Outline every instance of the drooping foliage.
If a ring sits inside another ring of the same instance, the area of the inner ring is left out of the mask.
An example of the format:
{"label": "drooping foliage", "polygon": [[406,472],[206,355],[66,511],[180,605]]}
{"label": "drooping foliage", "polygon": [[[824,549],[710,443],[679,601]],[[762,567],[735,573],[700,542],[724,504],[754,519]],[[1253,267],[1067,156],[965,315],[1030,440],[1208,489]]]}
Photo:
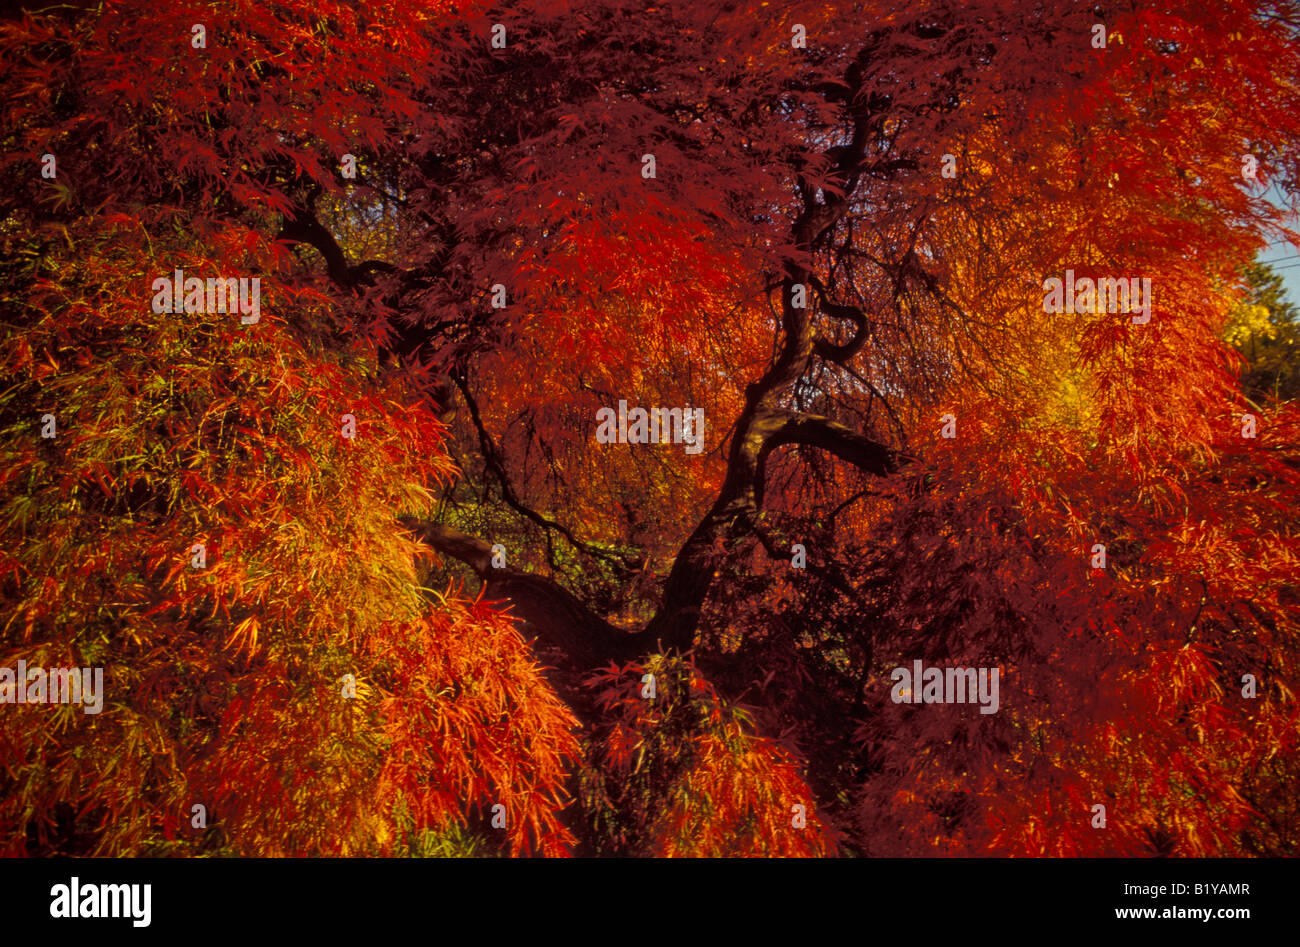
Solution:
{"label": "drooping foliage", "polygon": [[814,811],[815,804],[790,753],[770,739],[752,735],[752,715],[741,707],[727,706],[687,659],[657,657],[646,664],[602,669],[591,682],[605,716],[597,742],[600,756],[589,769],[584,801],[593,823],[594,834],[611,853],[666,857],[820,856],[835,853],[834,831]]}
{"label": "drooping foliage", "polygon": [[[576,753],[572,716],[548,688],[517,629],[497,611],[454,595],[431,601],[417,583],[416,557],[429,552],[393,526],[397,515],[427,515],[434,501],[430,488],[454,475],[441,426],[407,383],[378,373],[373,350],[322,348],[312,334],[329,335],[321,296],[267,276],[268,306],[254,327],[226,314],[155,315],[142,288],[172,266],[195,272],[275,260],[271,250],[247,233],[204,247],[179,239],[166,221],[120,218],[87,220],[61,233],[86,259],[55,242],[26,245],[24,294],[5,301],[18,318],[5,339],[3,553],[6,667],[105,667],[104,707],[94,715],[77,706],[7,706],[3,740],[5,850],[105,854],[180,850],[295,854],[388,852],[410,834],[450,829],[500,803],[506,807],[509,849],[563,852],[568,835],[559,822],[567,763]],[[29,436],[47,413],[55,421],[56,437]],[[209,832],[195,831],[194,805],[211,814]],[[356,437],[344,437],[345,414],[355,419]]]}

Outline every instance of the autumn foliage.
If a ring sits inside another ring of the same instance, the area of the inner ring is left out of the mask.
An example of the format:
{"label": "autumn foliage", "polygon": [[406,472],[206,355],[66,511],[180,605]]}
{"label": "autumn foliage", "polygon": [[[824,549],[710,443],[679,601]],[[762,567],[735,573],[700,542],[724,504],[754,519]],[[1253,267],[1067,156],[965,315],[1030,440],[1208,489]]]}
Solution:
{"label": "autumn foliage", "polygon": [[[432,487],[455,473],[442,448],[444,430],[409,390],[374,379],[373,352],[329,356],[279,327],[252,337],[220,316],[185,321],[145,313],[131,301],[162,253],[176,265],[200,271],[241,252],[238,246],[214,246],[208,255],[149,241],[138,220],[93,221],[75,242],[102,247],[91,268],[52,254],[45,257],[49,277],[34,279],[24,303],[40,312],[12,348],[6,373],[20,382],[9,403],[57,406],[65,431],[53,441],[11,441],[5,459],[5,575],[19,593],[10,602],[7,658],[44,666],[110,664],[118,678],[108,710],[97,717],[63,706],[51,731],[48,706],[14,707],[3,738],[10,851],[49,844],[56,817],[94,840],[95,852],[167,850],[188,832],[195,802],[222,814],[221,843],[235,851],[281,853],[385,851],[399,834],[443,830],[471,804],[487,810],[500,798],[510,802],[512,848],[558,846],[565,760],[576,752],[571,714],[548,692],[519,632],[493,608],[453,597],[430,604],[417,587],[417,544],[391,528],[395,515],[428,513]],[[358,414],[360,437],[346,441],[318,405],[338,399]],[[298,320],[320,319],[321,303],[305,295],[293,309]],[[345,673],[355,677],[357,700],[337,700]],[[206,568],[191,569],[191,543],[205,545]],[[525,756],[493,765],[493,754]]]}
{"label": "autumn foliage", "polygon": [[[91,9],[26,13],[0,23],[4,192],[0,197],[0,667],[104,667],[105,708],[0,702],[0,850],[9,855],[1293,855],[1299,843],[1300,411],[1286,390],[1290,336],[1250,301],[1249,264],[1285,227],[1300,170],[1300,7],[1288,0],[1107,6],[1062,2],[741,2],[151,3],[110,0]],[[704,409],[704,446],[597,443],[595,412],[619,404]],[[895,701],[889,674],[913,663],[1001,670],[999,707]],[[260,319],[223,311],[155,311],[153,282],[175,273],[260,279]],[[1065,275],[1151,281],[1149,322],[1103,307],[1047,312],[1043,281]]]}

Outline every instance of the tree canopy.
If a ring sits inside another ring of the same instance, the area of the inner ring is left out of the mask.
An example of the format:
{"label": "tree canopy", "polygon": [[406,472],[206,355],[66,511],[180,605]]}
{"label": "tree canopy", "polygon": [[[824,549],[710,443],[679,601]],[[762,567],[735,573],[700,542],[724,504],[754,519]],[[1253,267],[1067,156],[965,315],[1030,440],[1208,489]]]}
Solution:
{"label": "tree canopy", "polygon": [[[1295,855],[1300,671],[1300,451],[1294,313],[1253,259],[1270,240],[1297,239],[1267,191],[1300,189],[1300,6],[1290,0],[1096,4],[1010,0],[819,3],[750,0],[144,3],[111,1],[25,13],[0,23],[4,169],[0,417],[0,667],[103,667],[103,710],[12,699],[0,708],[0,843],[7,854]],[[918,668],[965,669],[996,688],[982,707],[895,677]]]}

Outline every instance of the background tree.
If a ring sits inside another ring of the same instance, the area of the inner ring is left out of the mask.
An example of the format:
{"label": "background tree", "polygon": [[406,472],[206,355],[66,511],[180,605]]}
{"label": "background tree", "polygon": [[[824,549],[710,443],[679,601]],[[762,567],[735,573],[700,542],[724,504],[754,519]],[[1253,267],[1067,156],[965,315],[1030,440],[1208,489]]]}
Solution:
{"label": "background tree", "polygon": [[1293,400],[1300,395],[1300,379],[1297,375],[1297,367],[1300,363],[1300,328],[1297,324],[1297,308],[1286,299],[1282,277],[1268,265],[1254,264],[1245,269],[1247,296],[1233,312],[1227,330],[1227,339],[1247,359],[1248,367],[1243,373],[1242,382],[1245,392],[1255,401]]}

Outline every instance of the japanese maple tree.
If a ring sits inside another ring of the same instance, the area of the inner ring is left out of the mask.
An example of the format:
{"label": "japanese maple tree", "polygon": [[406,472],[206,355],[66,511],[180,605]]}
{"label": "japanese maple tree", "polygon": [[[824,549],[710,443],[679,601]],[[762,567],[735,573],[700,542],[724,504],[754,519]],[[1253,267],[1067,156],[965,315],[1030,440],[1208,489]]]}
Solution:
{"label": "japanese maple tree", "polygon": [[[1267,188],[1295,197],[1300,165],[1300,5],[1287,1],[1107,5],[1009,0],[830,3],[749,2],[137,3],[110,0],[90,10],[29,13],[3,23],[3,389],[0,393],[0,665],[105,667],[103,713],[36,704],[0,706],[0,841],[6,853],[831,855],[836,854],[1294,854],[1300,829],[1296,800],[1299,415],[1280,387],[1243,382],[1253,257],[1270,239],[1293,236]],[[915,663],[1000,671],[996,709],[897,700],[890,671]],[[704,412],[699,453],[677,441],[605,443],[597,418],[630,406]],[[186,276],[260,280],[260,315],[152,303],[154,281]],[[1071,294],[1067,308],[1048,304],[1052,279]],[[1284,349],[1270,347],[1268,372],[1286,374]]]}

